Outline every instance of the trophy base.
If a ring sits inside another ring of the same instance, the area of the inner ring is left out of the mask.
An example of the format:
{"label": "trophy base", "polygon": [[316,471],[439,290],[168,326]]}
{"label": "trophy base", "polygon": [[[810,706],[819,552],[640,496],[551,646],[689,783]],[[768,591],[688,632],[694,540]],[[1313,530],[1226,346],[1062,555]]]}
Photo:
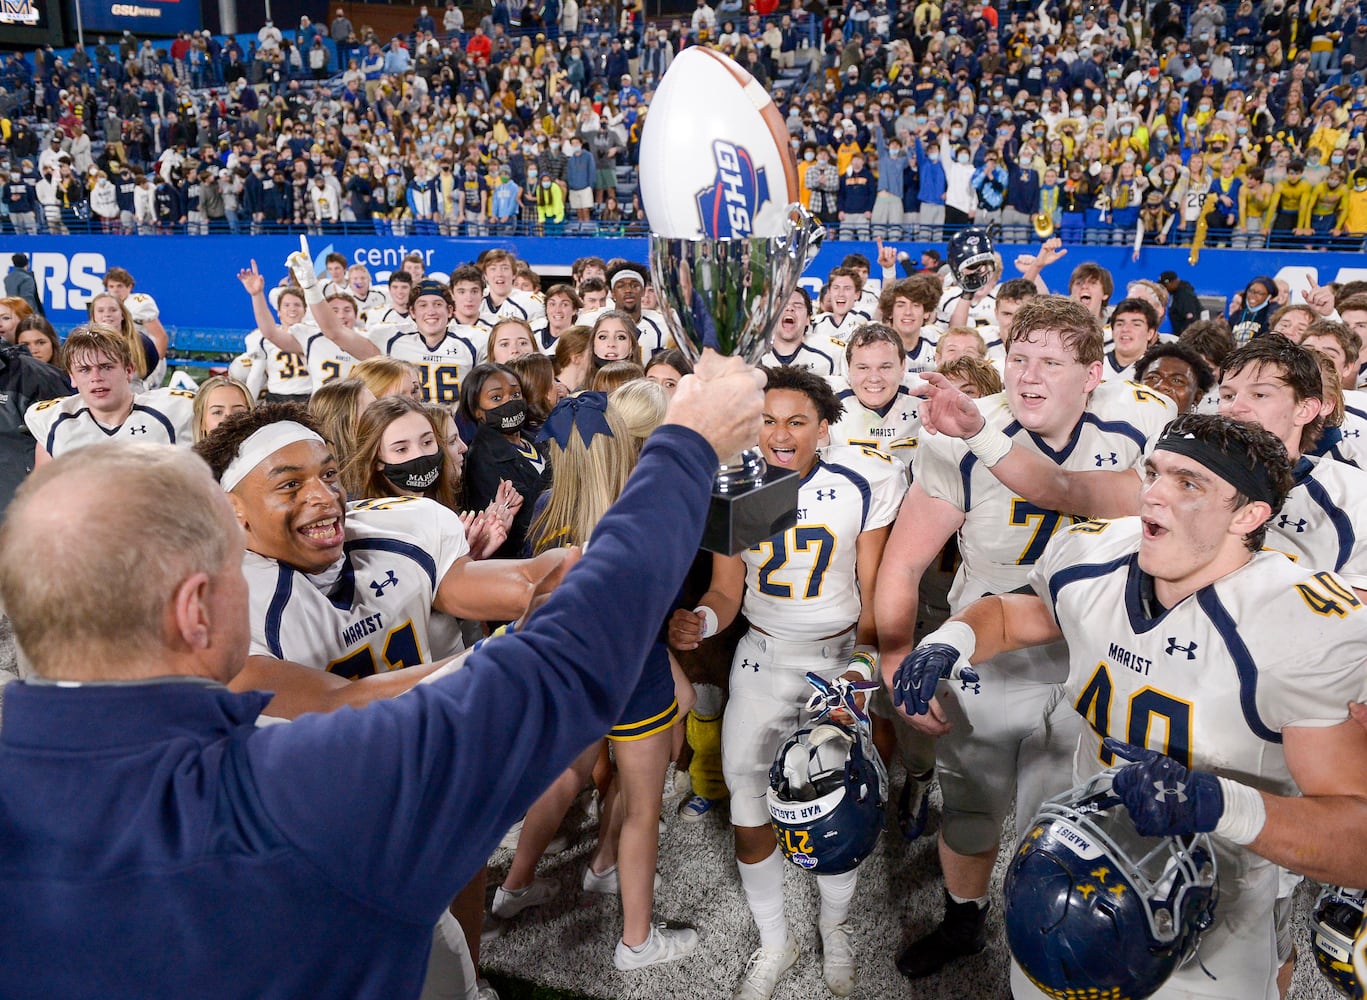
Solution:
{"label": "trophy base", "polygon": [[701,547],[705,550],[728,556],[739,554],[752,546],[794,526],[797,519],[799,476],[795,471],[769,467],[762,481],[747,491],[737,494],[713,493],[704,529]]}

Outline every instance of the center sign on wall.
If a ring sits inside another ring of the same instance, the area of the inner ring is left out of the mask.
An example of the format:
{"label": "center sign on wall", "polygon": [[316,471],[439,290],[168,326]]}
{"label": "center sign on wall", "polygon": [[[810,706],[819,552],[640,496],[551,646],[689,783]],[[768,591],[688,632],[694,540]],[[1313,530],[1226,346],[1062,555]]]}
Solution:
{"label": "center sign on wall", "polygon": [[203,27],[199,0],[77,0],[84,31],[122,32],[126,29],[138,35],[173,35],[183,31],[194,31]]}

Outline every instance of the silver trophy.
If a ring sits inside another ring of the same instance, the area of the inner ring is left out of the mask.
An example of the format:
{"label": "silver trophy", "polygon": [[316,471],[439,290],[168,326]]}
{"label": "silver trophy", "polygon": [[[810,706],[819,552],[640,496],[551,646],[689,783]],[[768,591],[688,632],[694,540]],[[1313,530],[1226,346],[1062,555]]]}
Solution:
{"label": "silver trophy", "polygon": [[[679,349],[695,364],[705,347],[756,364],[769,349],[772,331],[807,264],[818,252],[825,231],[800,204],[790,205],[782,234],[771,237],[725,238],[674,238],[651,236],[651,275],[670,330]],[[702,543],[703,549],[732,556],[796,524],[798,477],[792,470],[770,469],[757,447],[723,458],[713,485],[713,496]]]}

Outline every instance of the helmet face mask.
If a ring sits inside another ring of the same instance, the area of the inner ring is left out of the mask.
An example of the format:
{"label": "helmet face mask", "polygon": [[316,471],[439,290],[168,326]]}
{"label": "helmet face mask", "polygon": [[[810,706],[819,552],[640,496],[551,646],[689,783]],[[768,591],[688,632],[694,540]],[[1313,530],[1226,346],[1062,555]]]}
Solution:
{"label": "helmet face mask", "polygon": [[994,280],[997,264],[992,238],[986,229],[979,227],[969,227],[953,234],[948,243],[948,263],[957,282],[967,292],[976,292]]}
{"label": "helmet face mask", "polygon": [[1155,993],[1179,967],[1194,955],[1201,935],[1213,921],[1218,892],[1215,852],[1208,834],[1185,838],[1149,838],[1137,834],[1127,811],[1110,792],[1111,771],[1103,772],[1078,788],[1046,801],[1028,827],[1008,868],[1005,885],[1005,921],[1009,947],[1020,969],[1047,995],[1056,997],[1094,995],[1141,999]]}
{"label": "helmet face mask", "polygon": [[976,292],[991,282],[996,268],[995,257],[984,260],[975,258],[966,263],[956,270],[956,275],[962,288],[969,292]]}
{"label": "helmet face mask", "polygon": [[1362,1000],[1367,994],[1367,935],[1367,895],[1363,890],[1344,889],[1336,886],[1324,886],[1308,918],[1309,928],[1315,961],[1321,973],[1339,993],[1354,1000]]}
{"label": "helmet face mask", "polygon": [[864,726],[824,721],[797,731],[780,746],[770,770],[770,787],[767,793],[768,808],[779,845],[786,857],[800,868],[820,874],[836,874],[852,870],[874,849],[881,831],[888,794],[887,772]]}

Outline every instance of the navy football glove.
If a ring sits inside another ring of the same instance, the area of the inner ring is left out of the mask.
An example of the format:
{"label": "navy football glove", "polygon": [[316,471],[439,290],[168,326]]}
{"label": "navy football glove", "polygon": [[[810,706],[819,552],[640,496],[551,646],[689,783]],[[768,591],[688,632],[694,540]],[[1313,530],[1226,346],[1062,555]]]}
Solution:
{"label": "navy football glove", "polygon": [[1129,812],[1137,831],[1143,836],[1179,836],[1213,832],[1225,809],[1223,790],[1216,776],[1205,772],[1191,771],[1171,758],[1154,751],[1111,738],[1105,738],[1104,745],[1107,750],[1132,763],[1119,769],[1112,779],[1112,790]]}
{"label": "navy football glove", "polygon": [[968,663],[963,652],[952,644],[935,642],[920,646],[912,651],[899,666],[893,678],[892,694],[894,703],[910,715],[927,714],[940,679],[955,677],[970,685],[977,685],[980,676]]}

